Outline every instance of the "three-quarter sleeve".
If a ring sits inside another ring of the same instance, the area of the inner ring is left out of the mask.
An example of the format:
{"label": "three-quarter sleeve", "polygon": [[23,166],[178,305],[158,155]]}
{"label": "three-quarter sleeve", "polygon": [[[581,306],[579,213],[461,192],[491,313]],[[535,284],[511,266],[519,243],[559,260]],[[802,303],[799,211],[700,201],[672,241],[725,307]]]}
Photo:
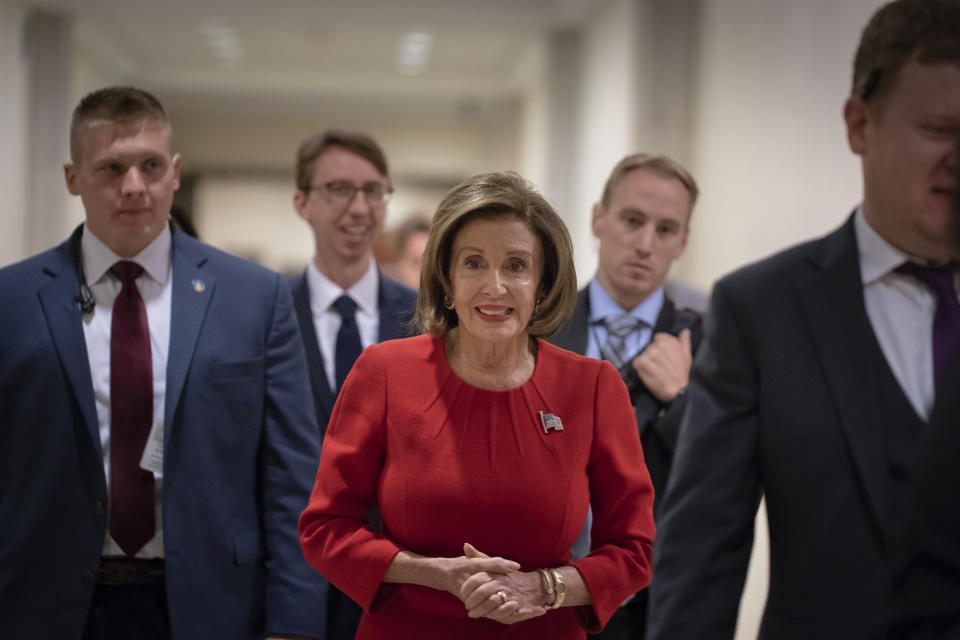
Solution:
{"label": "three-quarter sleeve", "polygon": [[590,500],[593,511],[591,554],[573,563],[583,578],[591,595],[593,615],[581,621],[588,631],[596,631],[606,623],[625,598],[649,585],[651,577],[651,548],[655,533],[652,509],[654,492],[645,462],[627,390],[615,369],[609,363],[603,362],[597,379],[593,405],[594,432],[589,461]]}
{"label": "three-quarter sleeve", "polygon": [[307,507],[301,515],[298,528],[304,556],[311,565],[348,596],[369,611],[389,565],[401,547],[385,536],[371,530],[364,513],[377,505],[377,492],[386,449],[387,386],[385,372],[375,345],[366,349],[356,362],[339,394],[323,443],[315,484]]}

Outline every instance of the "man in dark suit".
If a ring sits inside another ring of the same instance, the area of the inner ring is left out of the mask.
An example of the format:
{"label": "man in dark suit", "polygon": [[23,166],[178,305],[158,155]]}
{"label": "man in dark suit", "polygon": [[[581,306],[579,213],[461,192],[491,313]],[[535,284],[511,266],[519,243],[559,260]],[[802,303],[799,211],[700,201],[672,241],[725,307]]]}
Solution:
{"label": "man in dark suit", "polygon": [[[581,354],[610,360],[618,367],[631,395],[647,465],[656,491],[655,515],[660,493],[665,489],[676,439],[692,357],[701,339],[701,315],[693,310],[676,308],[671,298],[664,293],[664,286],[671,264],[682,255],[688,239],[690,218],[699,191],[689,171],[663,155],[633,154],[620,161],[608,179],[600,202],[593,206],[592,229],[599,242],[596,277],[580,291],[572,319],[551,340],[554,344]],[[632,598],[615,613],[599,637],[609,640],[642,638],[646,615],[647,595],[645,590]],[[587,528],[573,551],[580,556],[588,552]]]}
{"label": "man in dark suit", "polygon": [[674,466],[658,522],[648,638],[732,638],[753,538],[754,518],[762,494],[766,500],[770,542],[770,586],[760,633],[762,638],[880,638],[890,582],[889,559],[897,523],[902,519],[906,478],[932,406],[943,334],[938,330],[941,296],[917,275],[921,272],[944,272],[956,306],[955,275],[945,266],[955,255],[949,232],[953,174],[953,142],[960,119],[960,5],[954,0],[898,0],[879,9],[863,32],[854,65],[852,94],[843,107],[849,145],[862,159],[864,201],[838,230],[735,272],[719,281],[714,289],[702,347],[694,365]]}
{"label": "man in dark suit", "polygon": [[[360,351],[371,344],[408,335],[417,292],[386,277],[377,269],[373,256],[374,244],[382,230],[392,189],[385,155],[378,144],[367,134],[341,131],[329,131],[304,139],[297,152],[294,206],[299,215],[310,225],[315,237],[315,256],[305,271],[291,281],[294,303],[306,350],[316,414],[322,437],[341,386]],[[362,612],[360,607],[334,587],[330,586],[326,609],[327,640],[353,639]]]}
{"label": "man in dark suit", "polygon": [[[890,614],[889,639],[894,640],[935,640],[960,637],[960,512],[956,503],[956,489],[960,484],[960,428],[960,395],[955,392],[960,384],[960,349],[955,347],[940,379],[936,401],[929,423],[930,436],[923,441],[910,481],[905,516],[894,554],[894,575]],[[953,239],[957,253],[960,258],[960,167],[960,130],[955,139]]]}
{"label": "man in dark suit", "polygon": [[161,104],[149,93],[126,86],[91,92],[75,109],[71,126],[71,162],[64,166],[68,191],[82,198],[86,220],[64,244],[0,271],[0,638],[245,638],[317,636],[323,632],[311,610],[321,583],[301,556],[295,524],[310,491],[318,457],[317,427],[309,401],[306,363],[288,288],[279,275],[223,253],[172,229],[168,214],[179,179],[180,157],[170,151],[171,126]]}

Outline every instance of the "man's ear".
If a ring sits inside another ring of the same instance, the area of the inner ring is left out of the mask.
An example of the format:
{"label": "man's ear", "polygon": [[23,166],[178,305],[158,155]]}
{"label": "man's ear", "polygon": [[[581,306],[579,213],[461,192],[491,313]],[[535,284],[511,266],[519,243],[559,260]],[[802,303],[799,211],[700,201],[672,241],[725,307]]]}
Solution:
{"label": "man's ear", "polygon": [[871,116],[869,105],[861,97],[853,95],[844,104],[843,115],[847,131],[848,145],[854,154],[863,155],[867,148],[867,139],[866,132]]}
{"label": "man's ear", "polygon": [[180,186],[180,178],[181,158],[179,153],[175,153],[172,158],[171,162],[174,175],[174,191],[178,190]]}
{"label": "man's ear", "polygon": [[309,222],[309,217],[306,212],[306,205],[309,194],[299,189],[296,189],[293,195],[293,207],[301,218]]}
{"label": "man's ear", "polygon": [[78,183],[77,167],[72,163],[66,163],[63,165],[65,181],[69,193],[75,196],[80,195],[80,191]]}
{"label": "man's ear", "polygon": [[600,203],[595,203],[592,208],[591,223],[591,229],[594,236],[599,238],[599,229],[600,219],[604,213]]}
{"label": "man's ear", "polygon": [[681,230],[681,242],[679,251],[676,257],[678,258],[682,255],[686,248],[688,243],[689,237],[689,223]]}

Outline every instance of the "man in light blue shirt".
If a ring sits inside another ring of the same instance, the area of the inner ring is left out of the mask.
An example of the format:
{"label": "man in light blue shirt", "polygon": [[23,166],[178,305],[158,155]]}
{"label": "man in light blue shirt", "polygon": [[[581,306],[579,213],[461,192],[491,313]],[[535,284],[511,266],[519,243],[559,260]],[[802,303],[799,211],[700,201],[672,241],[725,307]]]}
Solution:
{"label": "man in light blue shirt", "polygon": [[[597,275],[579,294],[574,314],[568,324],[550,340],[554,344],[591,357],[607,359],[618,368],[630,392],[647,465],[658,497],[664,491],[684,403],[683,399],[693,355],[701,334],[701,315],[695,311],[677,308],[663,289],[671,265],[682,255],[688,241],[690,217],[699,192],[695,181],[688,171],[669,157],[635,153],[621,160],[608,178],[600,202],[594,205],[591,228],[599,243]],[[646,614],[646,591],[626,602],[598,636],[607,640],[642,638]],[[579,557],[589,552],[589,521],[573,550]]]}

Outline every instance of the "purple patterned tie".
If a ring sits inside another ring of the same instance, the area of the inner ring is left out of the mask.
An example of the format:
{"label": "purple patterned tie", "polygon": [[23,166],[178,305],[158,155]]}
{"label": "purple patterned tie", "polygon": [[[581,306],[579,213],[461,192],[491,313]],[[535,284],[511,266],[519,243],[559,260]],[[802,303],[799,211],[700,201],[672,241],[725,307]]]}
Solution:
{"label": "purple patterned tie", "polygon": [[928,286],[935,294],[937,301],[933,325],[933,351],[935,384],[939,386],[940,378],[951,355],[960,345],[960,306],[954,282],[956,263],[951,263],[939,266],[926,266],[911,262],[907,262],[896,268],[896,272],[914,277]]}
{"label": "purple patterned tie", "polygon": [[151,427],[153,412],[153,378],[150,339],[146,309],[134,280],[144,271],[141,266],[129,261],[119,261],[110,270],[122,283],[122,287],[114,303],[112,314],[110,379],[110,469],[111,481],[110,534],[129,557],[133,557],[155,533],[154,499],[154,478],[152,473],[141,469],[139,465]]}

